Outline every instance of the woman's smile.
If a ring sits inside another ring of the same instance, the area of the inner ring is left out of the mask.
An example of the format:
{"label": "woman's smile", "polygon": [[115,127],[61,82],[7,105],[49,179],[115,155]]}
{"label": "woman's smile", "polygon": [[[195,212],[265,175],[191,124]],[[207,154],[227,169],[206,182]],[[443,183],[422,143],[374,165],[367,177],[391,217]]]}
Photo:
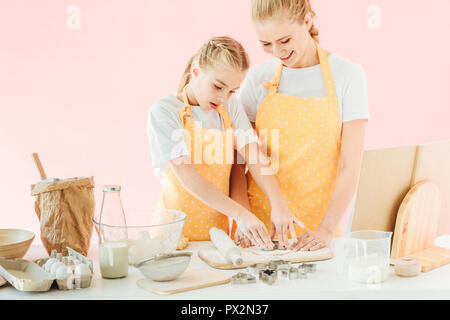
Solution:
{"label": "woman's smile", "polygon": [[291,51],[288,56],[282,57],[280,57],[280,60],[284,61],[282,62],[287,62],[292,56],[294,52],[295,51]]}

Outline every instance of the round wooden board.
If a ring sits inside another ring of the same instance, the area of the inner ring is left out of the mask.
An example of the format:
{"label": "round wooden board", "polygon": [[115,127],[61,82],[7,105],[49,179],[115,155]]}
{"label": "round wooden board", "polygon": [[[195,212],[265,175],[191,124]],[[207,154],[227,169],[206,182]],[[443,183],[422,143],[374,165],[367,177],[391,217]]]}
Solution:
{"label": "round wooden board", "polygon": [[426,181],[421,181],[412,187],[403,200],[398,211],[396,220],[391,254],[391,258],[399,258],[432,246],[437,233],[442,200],[440,191],[436,184]]}
{"label": "round wooden board", "polygon": [[1,275],[0,278],[0,287],[7,283],[7,282]]}

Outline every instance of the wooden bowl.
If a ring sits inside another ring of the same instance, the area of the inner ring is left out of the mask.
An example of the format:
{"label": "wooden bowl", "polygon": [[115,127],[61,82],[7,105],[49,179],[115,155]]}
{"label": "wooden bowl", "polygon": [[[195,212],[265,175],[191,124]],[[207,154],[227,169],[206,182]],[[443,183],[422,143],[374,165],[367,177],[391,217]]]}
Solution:
{"label": "wooden bowl", "polygon": [[35,235],[33,232],[25,230],[17,229],[0,229],[0,257],[3,257],[9,259],[21,258],[25,255],[34,239]]}

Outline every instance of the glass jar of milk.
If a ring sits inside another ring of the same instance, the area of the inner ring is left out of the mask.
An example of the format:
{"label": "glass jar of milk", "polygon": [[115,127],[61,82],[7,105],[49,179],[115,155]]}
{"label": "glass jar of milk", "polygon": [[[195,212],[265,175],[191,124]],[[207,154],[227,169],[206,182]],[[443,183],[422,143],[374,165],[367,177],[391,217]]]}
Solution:
{"label": "glass jar of milk", "polygon": [[100,215],[98,223],[94,221],[99,237],[99,258],[100,270],[103,278],[108,278],[110,279],[126,277],[128,274],[128,241],[127,228],[125,216],[120,195],[121,187],[116,185],[108,185],[103,187],[103,198]]}

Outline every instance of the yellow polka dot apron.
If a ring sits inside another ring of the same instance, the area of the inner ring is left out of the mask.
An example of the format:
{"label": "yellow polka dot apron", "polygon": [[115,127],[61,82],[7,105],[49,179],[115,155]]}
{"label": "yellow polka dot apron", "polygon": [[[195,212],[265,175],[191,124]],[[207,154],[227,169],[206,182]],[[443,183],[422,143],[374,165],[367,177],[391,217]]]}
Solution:
{"label": "yellow polka dot apron", "polygon": [[[309,230],[315,230],[321,221],[327,209],[336,180],[340,153],[341,137],[341,129],[340,112],[333,79],[330,69],[326,52],[316,44],[327,95],[326,97],[297,97],[280,94],[278,90],[283,68],[282,62],[278,64],[273,80],[265,83],[268,93],[258,109],[255,125],[258,135],[267,137],[267,153],[285,199],[291,212],[306,225],[307,230],[296,227],[297,235]],[[269,201],[248,173],[248,194],[252,212],[265,223],[266,227],[270,230],[270,221],[271,207]],[[339,229],[334,236],[339,236]]]}
{"label": "yellow polka dot apron", "polygon": [[[191,107],[188,101],[185,87],[183,94],[185,106],[179,113],[184,129],[184,140],[190,152],[190,156],[198,172],[225,194],[229,196],[229,186],[230,174],[233,161],[234,151],[232,128],[232,121],[223,105],[220,106],[216,109],[219,113],[224,123],[225,131],[210,129],[206,129],[196,124],[191,116]],[[170,165],[163,173],[162,205],[167,209],[175,209],[186,213],[187,217],[183,231],[184,236],[191,241],[205,241],[210,240],[209,232],[210,228],[215,227],[223,230],[229,235],[229,217],[209,207],[183,188],[179,180],[174,173]]]}

